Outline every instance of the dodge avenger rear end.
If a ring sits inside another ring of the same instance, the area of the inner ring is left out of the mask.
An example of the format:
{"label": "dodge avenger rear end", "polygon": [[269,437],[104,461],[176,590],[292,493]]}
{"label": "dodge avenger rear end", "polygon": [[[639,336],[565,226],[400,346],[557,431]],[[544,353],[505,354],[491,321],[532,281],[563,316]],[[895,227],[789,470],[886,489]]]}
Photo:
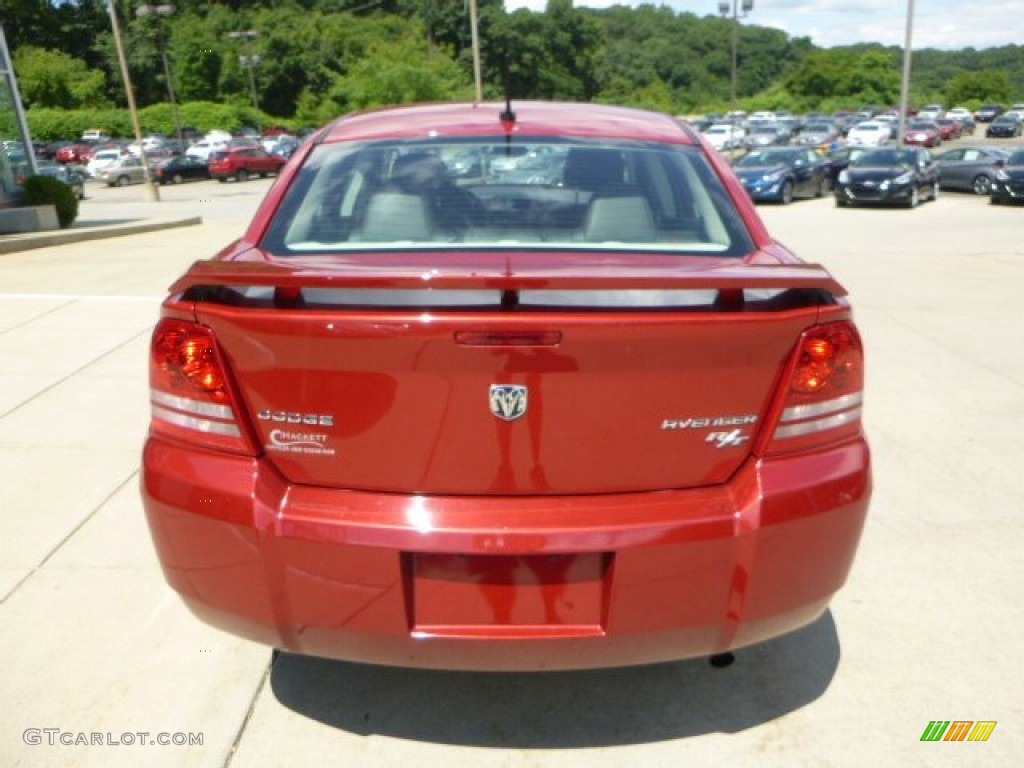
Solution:
{"label": "dodge avenger rear end", "polygon": [[848,576],[864,523],[871,489],[869,451],[861,425],[864,355],[844,289],[823,267],[803,262],[772,238],[727,163],[688,126],[665,115],[596,105],[526,103],[401,107],[347,116],[325,127],[294,154],[241,239],[189,269],[171,288],[151,341],[151,419],[141,488],[148,521],[167,580],[199,618],[233,633],[292,652],[379,664],[447,669],[530,670],[623,666],[723,653],[787,633],[816,620]]}

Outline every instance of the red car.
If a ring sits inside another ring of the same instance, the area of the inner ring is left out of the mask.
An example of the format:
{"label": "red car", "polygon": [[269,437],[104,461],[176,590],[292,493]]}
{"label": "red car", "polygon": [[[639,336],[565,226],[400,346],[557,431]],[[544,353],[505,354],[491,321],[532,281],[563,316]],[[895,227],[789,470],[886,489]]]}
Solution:
{"label": "red car", "polygon": [[58,163],[65,164],[84,164],[88,162],[97,148],[95,144],[83,143],[72,143],[59,148],[55,155],[55,159]]}
{"label": "red car", "polygon": [[943,140],[942,133],[938,125],[935,121],[927,120],[911,120],[907,126],[904,133],[904,144],[921,146],[930,148],[940,146]]}
{"label": "red car", "polygon": [[943,141],[955,140],[962,137],[963,129],[963,124],[951,118],[941,118],[935,121],[939,129]]}
{"label": "red car", "polygon": [[185,272],[171,288],[150,343],[151,428],[145,444],[140,492],[165,577],[199,618],[231,632],[292,652],[379,664],[446,669],[531,670],[620,666],[726,653],[801,628],[820,617],[850,571],[872,494],[869,448],[861,425],[864,355],[845,290],[825,268],[804,262],[773,239],[730,167],[693,128],[666,115],[598,105],[527,102],[399,107],[338,118],[301,147],[271,189],[242,238]]}
{"label": "red car", "polygon": [[257,145],[231,146],[225,149],[210,151],[208,162],[210,177],[222,182],[231,179],[238,181],[245,181],[252,176],[263,177],[278,173],[286,162],[284,158],[268,153]]}

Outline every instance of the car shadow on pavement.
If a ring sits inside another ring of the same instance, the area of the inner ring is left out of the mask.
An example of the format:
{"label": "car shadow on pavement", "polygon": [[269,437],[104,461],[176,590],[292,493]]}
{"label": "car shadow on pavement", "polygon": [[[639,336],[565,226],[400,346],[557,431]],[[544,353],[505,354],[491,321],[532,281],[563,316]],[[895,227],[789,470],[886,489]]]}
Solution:
{"label": "car shadow on pavement", "polygon": [[573,672],[523,673],[486,673],[413,670],[370,666],[278,653],[271,671],[271,687],[281,705],[324,724],[359,735],[373,734],[432,743],[497,748],[576,748],[650,743],[718,732],[732,733],[755,727],[811,703],[826,691],[835,673],[841,653],[832,612],[826,612],[819,620],[796,633],[736,652],[736,662],[725,668],[713,668],[706,658],[641,667]]}

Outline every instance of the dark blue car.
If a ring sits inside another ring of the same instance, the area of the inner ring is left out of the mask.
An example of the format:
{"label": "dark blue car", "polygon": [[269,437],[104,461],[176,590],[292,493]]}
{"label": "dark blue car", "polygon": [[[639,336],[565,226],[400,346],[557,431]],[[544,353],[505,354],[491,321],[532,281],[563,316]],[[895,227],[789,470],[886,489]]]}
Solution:
{"label": "dark blue car", "polygon": [[815,150],[804,147],[773,147],[753,150],[735,162],[734,168],[738,177],[754,201],[774,201],[786,205],[797,197],[823,197],[829,189],[828,162]]}
{"label": "dark blue car", "polygon": [[1024,150],[1019,150],[1011,154],[1003,167],[997,170],[990,190],[990,200],[992,204],[1012,203],[1024,204]]}

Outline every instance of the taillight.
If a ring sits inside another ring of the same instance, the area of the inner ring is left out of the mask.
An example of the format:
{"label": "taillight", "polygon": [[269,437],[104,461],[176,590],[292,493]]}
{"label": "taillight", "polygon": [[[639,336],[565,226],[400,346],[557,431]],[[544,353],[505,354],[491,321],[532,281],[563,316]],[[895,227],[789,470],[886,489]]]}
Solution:
{"label": "taillight", "polygon": [[158,323],[152,337],[150,362],[151,428],[153,432],[185,441],[192,445],[253,455],[254,449],[238,417],[237,405],[212,331],[204,326],[166,317]]}
{"label": "taillight", "polygon": [[789,372],[784,401],[766,450],[768,454],[797,451],[853,436],[860,432],[864,375],[863,349],[857,329],[849,322],[837,322],[811,328],[802,335]]}

